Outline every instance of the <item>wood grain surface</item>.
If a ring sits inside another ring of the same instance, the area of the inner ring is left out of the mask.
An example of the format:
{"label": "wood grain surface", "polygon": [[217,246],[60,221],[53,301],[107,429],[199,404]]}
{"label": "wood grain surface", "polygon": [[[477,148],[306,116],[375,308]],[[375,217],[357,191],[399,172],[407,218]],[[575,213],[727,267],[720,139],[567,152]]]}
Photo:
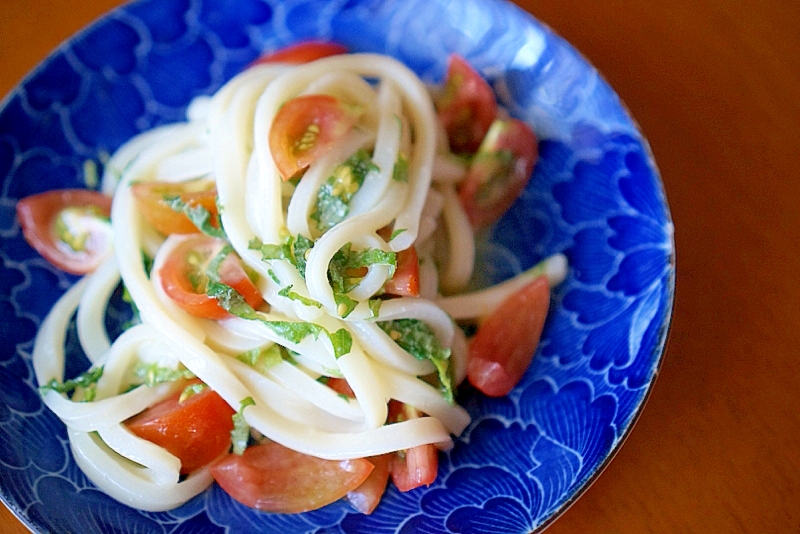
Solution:
{"label": "wood grain surface", "polygon": [[[647,136],[659,165],[676,229],[677,257],[677,298],[666,358],[649,402],[633,432],[609,467],[572,507],[548,529],[548,534],[585,533],[800,533],[800,250],[800,7],[796,0],[593,0],[517,0],[518,4],[572,42],[604,75],[621,96]],[[1,0],[0,5],[0,94],[6,94],[22,77],[64,39],[119,2],[111,0]],[[0,532],[11,534],[28,532],[4,507],[0,507]]]}

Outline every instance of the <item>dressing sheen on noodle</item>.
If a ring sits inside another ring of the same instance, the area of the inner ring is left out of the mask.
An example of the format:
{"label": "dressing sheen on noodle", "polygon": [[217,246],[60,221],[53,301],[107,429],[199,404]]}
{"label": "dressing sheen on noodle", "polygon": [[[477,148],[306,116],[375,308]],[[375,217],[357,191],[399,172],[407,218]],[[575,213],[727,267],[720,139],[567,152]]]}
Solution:
{"label": "dressing sheen on noodle", "polygon": [[[223,436],[231,431],[235,452],[229,453],[230,440],[208,460],[238,455],[263,443],[273,443],[318,459],[348,462],[431,445],[446,450],[470,422],[469,414],[453,400],[454,388],[467,376],[469,341],[453,321],[483,318],[512,290],[510,283],[471,294],[462,294],[473,273],[475,221],[459,194],[459,185],[469,174],[468,158],[453,156],[431,92],[408,68],[388,56],[343,53],[298,65],[265,62],[247,69],[210,97],[199,97],[189,106],[187,122],[160,127],[129,140],[107,163],[102,188],[113,200],[109,230],[114,253],[59,300],[40,328],[32,359],[46,405],[65,422],[74,458],[90,479],[113,498],[139,509],[158,511],[177,507],[211,485],[214,461],[187,472],[178,454],[142,436],[134,421],[150,408],[178,396],[187,404],[212,391],[222,399]],[[105,307],[121,279],[139,319],[112,343],[104,329]],[[75,311],[79,338],[93,367],[64,390],[64,345],[67,327]],[[162,229],[145,200],[149,193],[152,204],[167,204],[166,226],[177,215],[190,219],[189,233]],[[565,278],[564,256],[554,256],[536,268],[553,284]]]}

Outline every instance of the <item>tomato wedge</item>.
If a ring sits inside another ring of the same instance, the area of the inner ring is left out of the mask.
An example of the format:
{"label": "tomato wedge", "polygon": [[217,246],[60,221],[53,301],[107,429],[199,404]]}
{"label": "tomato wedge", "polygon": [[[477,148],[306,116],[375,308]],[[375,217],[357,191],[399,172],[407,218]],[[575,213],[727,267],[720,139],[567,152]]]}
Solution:
{"label": "tomato wedge", "polygon": [[216,220],[218,213],[216,202],[217,193],[214,181],[207,179],[198,179],[182,182],[141,182],[131,185],[131,191],[137,201],[137,205],[146,221],[163,234],[186,234],[199,232],[197,226],[191,221],[187,215],[170,207],[168,200],[179,198],[181,202],[193,208],[200,206],[210,213],[212,222]]}
{"label": "tomato wedge", "polygon": [[111,198],[96,191],[77,189],[65,189],[48,191],[23,198],[16,205],[17,216],[25,239],[39,254],[56,267],[66,272],[81,275],[94,271],[112,252],[110,222]]}
{"label": "tomato wedge", "polygon": [[342,460],[324,460],[294,451],[274,442],[267,442],[246,448],[243,455],[229,454],[212,466],[211,473],[219,485],[235,500],[249,507],[269,512],[291,514],[318,509],[344,497],[351,491],[359,487],[367,478],[373,469],[373,464],[366,459]]}
{"label": "tomato wedge", "polygon": [[390,474],[390,467],[394,454],[389,453],[381,455],[366,458],[372,463],[374,468],[367,478],[361,485],[347,493],[347,499],[356,510],[364,514],[368,514],[372,513],[379,503],[382,497],[385,492]]}
{"label": "tomato wedge", "polygon": [[348,49],[341,44],[324,41],[319,41],[311,40],[297,43],[264,55],[253,62],[252,65],[271,63],[277,63],[300,64],[309,62],[326,57],[348,53]]}
{"label": "tomato wedge", "polygon": [[384,291],[389,294],[397,296],[419,297],[419,258],[414,246],[398,252],[396,257],[397,263],[393,277],[384,284]]}
{"label": "tomato wedge", "polygon": [[451,150],[456,153],[471,154],[477,149],[497,114],[497,105],[494,92],[488,84],[463,57],[453,53],[449,59],[448,70],[443,90],[435,102],[439,119],[444,126],[449,138]]}
{"label": "tomato wedge", "polygon": [[355,398],[355,394],[349,385],[346,379],[342,378],[331,377],[327,381],[327,385],[336,392],[340,395],[345,396],[349,398]]}
{"label": "tomato wedge", "polygon": [[[219,252],[225,244],[224,240],[197,233],[186,238],[172,250],[159,271],[162,287],[167,295],[181,308],[194,316],[217,320],[230,317],[229,313],[220,305],[216,299],[206,294],[208,281],[205,271],[207,265]],[[263,297],[254,283],[248,276],[238,256],[232,252],[221,263],[218,274],[221,282],[231,287],[241,294],[249,305],[255,308],[263,304]]]}
{"label": "tomato wedge", "polygon": [[[422,444],[393,454],[391,459],[390,472],[393,483],[403,493],[422,486],[428,486],[435,481],[438,471],[438,451],[433,444]],[[392,400],[389,405],[389,421],[398,421],[418,418],[423,415],[411,405]]]}
{"label": "tomato wedge", "polygon": [[438,451],[431,443],[414,447],[397,454],[393,457],[390,470],[393,483],[403,493],[422,486],[428,486],[436,480],[438,465]]}
{"label": "tomato wedge", "polygon": [[188,474],[206,465],[229,450],[231,443],[230,433],[233,429],[232,417],[235,412],[218,394],[208,387],[197,393],[193,394],[183,401],[179,403],[179,393],[147,409],[141,413],[126,421],[127,428],[136,435],[164,448],[181,460],[181,474]]}
{"label": "tomato wedge", "polygon": [[516,119],[494,121],[478,151],[474,156],[470,169],[459,189],[459,197],[472,224],[477,228],[485,226],[495,221],[508,210],[521,194],[531,176],[538,154],[537,138],[530,127],[525,123]]}
{"label": "tomato wedge", "polygon": [[540,339],[550,302],[550,292],[548,280],[545,276],[540,276],[502,302],[498,307],[479,327],[474,337],[470,340],[467,364],[467,377],[471,384],[488,396],[498,397],[507,395],[520,380],[530,364]]}
{"label": "tomato wedge", "polygon": [[342,138],[358,120],[361,110],[355,106],[351,106],[330,95],[313,94],[299,96],[286,102],[277,113],[270,128],[269,145],[273,158],[283,179],[288,180],[301,174],[310,164],[330,150],[336,141]]}

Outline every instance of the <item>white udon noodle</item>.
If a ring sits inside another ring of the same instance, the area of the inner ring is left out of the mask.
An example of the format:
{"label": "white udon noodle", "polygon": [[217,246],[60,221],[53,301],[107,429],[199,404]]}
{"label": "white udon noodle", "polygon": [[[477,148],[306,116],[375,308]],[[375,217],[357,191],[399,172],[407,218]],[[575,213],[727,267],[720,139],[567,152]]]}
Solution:
{"label": "white udon noodle", "polygon": [[[186,123],[160,127],[136,137],[121,147],[108,163],[102,190],[114,196],[111,216],[115,257],[71,288],[57,303],[40,328],[32,356],[39,384],[63,380],[65,331],[76,308],[79,339],[93,366],[104,366],[93,403],[47,391],[43,400],[66,424],[73,454],[85,474],[113,498],[139,509],[158,511],[174,508],[205,489],[213,480],[205,468],[181,480],[179,460],[163,449],[133,435],[122,422],[180,389],[181,383],[127,390],[136,364],[143,362],[174,368],[183,365],[216,392],[235,410],[249,396],[256,402],[242,412],[254,431],[299,452],[327,459],[359,458],[431,443],[446,450],[471,420],[464,408],[446,401],[439,390],[417,377],[435,372],[431,362],[418,360],[396,344],[375,322],[406,318],[423,320],[450,352],[457,383],[465,377],[466,341],[449,315],[434,301],[441,287],[455,293],[469,281],[474,259],[474,237],[452,187],[462,170],[442,147],[439,127],[427,88],[408,68],[387,56],[355,54],[326,58],[302,66],[269,65],[252,67],[233,79],[212,97],[199,97],[190,105]],[[158,273],[166,255],[184,236],[160,237],[141,218],[129,186],[135,181],[187,181],[204,175],[215,178],[227,238],[243,261],[260,276],[259,287],[270,307],[262,316],[269,320],[313,322],[332,332],[344,327],[354,339],[351,351],[337,358],[325,335],[292,344],[261,322],[237,318],[214,321],[194,317],[177,307],[162,291]],[[326,155],[311,165],[296,188],[282,181],[268,147],[268,130],[277,111],[289,98],[308,93],[331,94],[365,110],[355,128]],[[326,274],[332,255],[349,242],[353,247],[400,251],[414,244],[421,253],[423,298],[395,298],[384,302],[375,318],[366,301],[383,287],[390,273],[387,265],[374,265],[350,295],[359,303],[349,316],[341,318]],[[379,170],[370,172],[353,200],[346,219],[320,235],[310,218],[318,188],[342,161],[361,148],[368,149]],[[287,260],[262,260],[259,252],[247,248],[252,238],[278,245],[287,234],[316,239],[308,257],[305,280]],[[139,311],[141,323],[127,330],[111,345],[104,327],[105,307],[120,277]],[[262,373],[238,361],[234,355],[276,342],[297,353],[297,364],[281,363]],[[386,425],[388,399],[411,404],[428,416]],[[357,399],[348,401],[316,379],[323,375],[346,378]],[[451,245],[442,270],[433,269],[432,241],[442,231]],[[407,183],[392,180],[392,169],[402,151],[409,159]],[[323,304],[321,309],[277,294],[289,284],[294,292]],[[390,224],[403,231],[387,244],[376,231]],[[152,277],[145,272],[141,250],[155,255]],[[438,184],[434,169],[443,169]]]}

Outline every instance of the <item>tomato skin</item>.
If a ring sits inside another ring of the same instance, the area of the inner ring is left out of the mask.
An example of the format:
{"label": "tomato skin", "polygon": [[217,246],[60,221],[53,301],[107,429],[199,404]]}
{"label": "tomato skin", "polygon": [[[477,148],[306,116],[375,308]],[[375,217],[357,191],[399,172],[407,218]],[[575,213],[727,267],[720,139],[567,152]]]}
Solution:
{"label": "tomato skin", "polygon": [[536,136],[527,124],[517,119],[495,120],[474,158],[467,175],[459,189],[459,198],[474,228],[483,227],[493,222],[503,215],[520,196],[531,176],[538,156],[538,145]]}
{"label": "tomato skin", "polygon": [[16,207],[17,216],[25,239],[39,254],[56,267],[66,272],[79,275],[86,274],[95,270],[110,251],[111,243],[110,238],[103,240],[96,234],[91,238],[86,251],[80,252],[71,250],[57,235],[54,226],[57,219],[62,211],[69,208],[84,208],[97,211],[97,215],[108,218],[111,210],[111,198],[99,192],[80,189],[64,189],[47,191],[26,197],[18,201]]}
{"label": "tomato skin", "polygon": [[343,460],[339,461],[319,459],[294,451],[274,442],[266,442],[246,448],[242,455],[228,454],[211,467],[211,473],[219,485],[235,500],[249,507],[268,512],[290,514],[318,509],[340,499],[361,485],[373,470],[373,464],[366,459]]}
{"label": "tomato skin", "polygon": [[[205,285],[195,288],[191,282],[201,274],[206,265],[226,243],[222,240],[199,233],[186,238],[172,250],[159,271],[163,290],[180,308],[197,317],[218,320],[230,317],[230,315],[216,300],[205,293]],[[219,273],[220,281],[238,291],[252,308],[256,308],[263,303],[263,296],[244,270],[239,257],[234,253],[230,253],[220,265]],[[198,255],[204,260],[199,267],[190,261],[193,255]]]}
{"label": "tomato skin", "polygon": [[550,289],[546,276],[540,276],[502,302],[498,307],[479,327],[474,337],[470,340],[467,362],[467,377],[471,384],[488,396],[499,397],[507,395],[519,381],[530,365],[542,333],[550,302]]}
{"label": "tomato skin", "polygon": [[185,203],[191,207],[202,206],[212,215],[212,219],[216,219],[218,212],[216,203],[217,191],[213,180],[200,179],[183,182],[142,182],[131,185],[131,192],[136,199],[138,208],[147,222],[151,224],[156,230],[165,235],[173,234],[185,234],[196,233],[200,231],[190,219],[183,213],[178,212],[169,207],[166,199],[178,197]]}
{"label": "tomato skin", "polygon": [[440,121],[444,126],[450,141],[450,147],[453,152],[463,154],[471,154],[477,149],[497,114],[497,105],[494,92],[488,84],[463,57],[453,53],[449,59],[448,69],[442,94],[436,100],[437,113]]}
{"label": "tomato skin", "polygon": [[180,393],[160,402],[128,420],[125,424],[129,430],[138,436],[164,448],[181,460],[181,474],[187,474],[210,463],[228,450],[231,444],[230,433],[233,429],[232,416],[235,412],[218,394],[208,387],[198,393],[193,394],[182,402],[178,402]]}
{"label": "tomato skin", "polygon": [[397,296],[414,297],[419,297],[419,260],[415,247],[413,247],[397,252],[397,265],[393,277],[384,284],[384,291],[389,294]]}
{"label": "tomato skin", "polygon": [[327,385],[332,389],[338,393],[339,395],[343,395],[349,398],[355,398],[355,394],[349,385],[346,379],[342,378],[331,377],[327,381]]}
{"label": "tomato skin", "polygon": [[322,41],[311,40],[297,43],[264,55],[253,62],[252,65],[275,63],[302,64],[326,57],[348,53],[347,48],[337,43]]}
{"label": "tomato skin", "polygon": [[372,471],[364,482],[355,489],[348,492],[347,498],[351,505],[358,511],[364,514],[371,514],[376,508],[385,492],[389,480],[391,463],[394,455],[393,452],[381,455],[366,458],[375,466]]}
{"label": "tomato skin", "polygon": [[356,122],[361,112],[357,109],[348,107],[338,99],[329,95],[312,94],[296,97],[284,103],[275,115],[269,134],[269,148],[283,180],[288,180],[300,174],[312,163],[331,149],[334,143],[346,134]]}
{"label": "tomato skin", "polygon": [[404,454],[398,453],[393,457],[390,470],[393,483],[402,492],[406,492],[422,486],[428,486],[436,480],[438,465],[438,452],[434,444],[424,444],[406,450]]}
{"label": "tomato skin", "polygon": [[[428,486],[435,481],[438,473],[438,451],[433,444],[423,444],[393,454],[391,459],[390,472],[393,483],[402,492],[406,492],[422,486]],[[393,422],[418,418],[423,415],[417,409],[410,405],[393,400],[389,404],[389,412],[388,421]]]}

